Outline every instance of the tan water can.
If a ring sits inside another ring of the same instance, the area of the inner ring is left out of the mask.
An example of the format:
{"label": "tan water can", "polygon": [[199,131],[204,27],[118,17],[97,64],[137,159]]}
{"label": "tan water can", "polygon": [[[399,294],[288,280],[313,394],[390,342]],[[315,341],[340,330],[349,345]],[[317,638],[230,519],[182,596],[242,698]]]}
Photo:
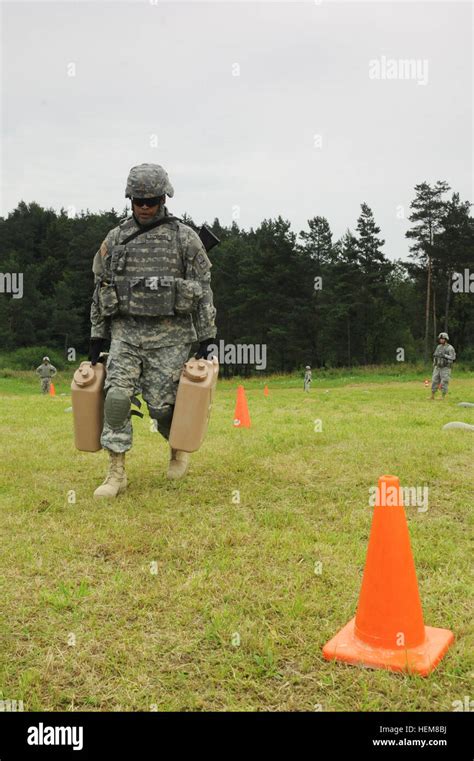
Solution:
{"label": "tan water can", "polygon": [[219,369],[218,359],[214,356],[212,360],[194,358],[185,363],[179,382],[169,440],[172,448],[187,452],[195,452],[201,445],[207,430]]}
{"label": "tan water can", "polygon": [[101,450],[100,438],[103,426],[104,410],[104,386],[106,371],[103,363],[98,363],[94,366],[88,361],[84,361],[75,372],[71,386],[71,391],[74,425],[75,446],[78,450],[92,452]]}

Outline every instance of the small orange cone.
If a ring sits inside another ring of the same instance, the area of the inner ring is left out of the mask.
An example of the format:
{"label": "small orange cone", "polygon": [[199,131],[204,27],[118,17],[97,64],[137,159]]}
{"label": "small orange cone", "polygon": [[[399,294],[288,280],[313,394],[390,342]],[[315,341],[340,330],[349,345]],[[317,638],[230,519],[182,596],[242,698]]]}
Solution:
{"label": "small orange cone", "polygon": [[[395,671],[406,671],[426,676],[436,667],[454,640],[454,635],[450,630],[424,626],[423,617],[409,535],[398,478],[394,476],[382,476],[379,480],[379,485],[372,523],[365,568],[356,616],[323,647],[323,655],[327,660],[334,659],[375,668],[384,668]],[[393,501],[385,500],[384,495],[395,494],[397,498]]]}
{"label": "small orange cone", "polygon": [[50,396],[54,397],[56,394],[55,389],[55,387],[52,381],[50,384],[49,392]]}
{"label": "small orange cone", "polygon": [[264,389],[264,393],[263,391],[265,397],[268,397],[269,393],[268,387],[269,386],[265,385]]}
{"label": "small orange cone", "polygon": [[430,385],[430,381],[427,379],[425,379],[424,384],[425,387],[429,387]]}
{"label": "small orange cone", "polygon": [[234,427],[244,427],[249,428],[251,424],[248,409],[247,402],[244,389],[242,385],[239,385],[237,391],[237,398],[233,421]]}

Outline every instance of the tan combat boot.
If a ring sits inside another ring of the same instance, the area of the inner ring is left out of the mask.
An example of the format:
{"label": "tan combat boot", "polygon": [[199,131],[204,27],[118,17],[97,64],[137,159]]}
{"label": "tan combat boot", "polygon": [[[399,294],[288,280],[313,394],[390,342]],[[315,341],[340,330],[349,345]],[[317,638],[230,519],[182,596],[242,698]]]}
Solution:
{"label": "tan combat boot", "polygon": [[125,453],[118,453],[108,450],[110,459],[108,473],[104,481],[94,492],[94,497],[114,498],[125,490],[127,486],[127,477],[125,471]]}
{"label": "tan combat boot", "polygon": [[170,479],[177,479],[181,478],[186,474],[189,464],[189,454],[186,452],[170,448],[170,458],[167,476]]}

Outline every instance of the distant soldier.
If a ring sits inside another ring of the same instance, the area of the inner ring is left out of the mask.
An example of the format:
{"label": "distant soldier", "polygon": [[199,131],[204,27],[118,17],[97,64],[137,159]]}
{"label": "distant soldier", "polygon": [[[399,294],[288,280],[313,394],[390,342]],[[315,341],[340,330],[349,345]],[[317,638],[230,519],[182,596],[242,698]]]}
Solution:
{"label": "distant soldier", "polygon": [[310,365],[305,367],[304,384],[304,390],[305,392],[309,392],[312,379],[312,374]]}
{"label": "distant soldier", "polygon": [[449,344],[449,337],[447,333],[441,332],[438,337],[439,343],[435,350],[433,357],[432,391],[431,400],[435,400],[435,393],[441,383],[442,399],[447,395],[451,372],[451,368],[456,358],[456,352],[452,345]]}
{"label": "distant soldier", "polygon": [[45,356],[43,359],[42,364],[40,364],[36,370],[36,372],[39,376],[41,380],[41,389],[44,395],[45,394],[49,393],[51,382],[51,378],[55,376],[57,372],[56,368],[50,363],[49,357]]}

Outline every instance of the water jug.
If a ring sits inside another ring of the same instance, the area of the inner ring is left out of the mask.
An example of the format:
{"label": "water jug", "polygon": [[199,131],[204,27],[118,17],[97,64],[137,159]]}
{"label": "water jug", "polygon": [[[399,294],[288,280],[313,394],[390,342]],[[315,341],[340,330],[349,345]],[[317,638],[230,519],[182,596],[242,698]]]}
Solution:
{"label": "water jug", "polygon": [[192,358],[185,363],[179,382],[172,422],[169,441],[171,448],[187,452],[193,452],[199,449],[206,433],[214,394],[217,382],[219,368],[218,359],[214,356],[212,360]]}
{"label": "water jug", "polygon": [[74,425],[75,446],[79,450],[93,452],[101,450],[100,438],[103,426],[104,396],[105,369],[104,364],[100,362],[93,366],[90,361],[83,361],[75,372],[71,386],[71,391]]}

